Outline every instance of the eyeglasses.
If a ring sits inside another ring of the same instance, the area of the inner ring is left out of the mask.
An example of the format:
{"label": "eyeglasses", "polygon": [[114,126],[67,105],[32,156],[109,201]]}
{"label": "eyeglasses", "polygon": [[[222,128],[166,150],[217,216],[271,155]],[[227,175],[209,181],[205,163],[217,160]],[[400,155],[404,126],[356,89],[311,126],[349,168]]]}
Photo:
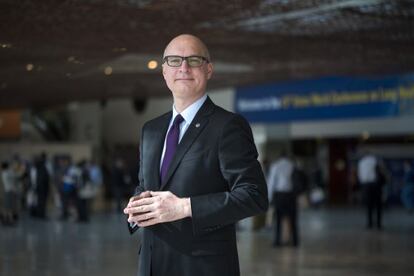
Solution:
{"label": "eyeglasses", "polygon": [[164,64],[166,62],[168,66],[173,67],[180,67],[182,64],[183,60],[187,60],[186,61],[189,67],[200,67],[203,63],[204,62],[209,63],[208,59],[202,56],[189,56],[185,57],[172,55],[170,56],[166,56],[162,59]]}

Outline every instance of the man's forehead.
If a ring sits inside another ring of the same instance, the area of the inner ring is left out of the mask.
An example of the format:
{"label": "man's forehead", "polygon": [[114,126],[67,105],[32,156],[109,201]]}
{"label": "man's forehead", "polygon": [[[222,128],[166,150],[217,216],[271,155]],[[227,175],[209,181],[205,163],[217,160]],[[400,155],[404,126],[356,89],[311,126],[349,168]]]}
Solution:
{"label": "man's forehead", "polygon": [[203,42],[197,37],[192,35],[185,34],[176,37],[168,44],[164,52],[164,56],[169,55],[183,55],[187,56],[192,55],[199,55],[206,56],[210,59],[207,48]]}
{"label": "man's forehead", "polygon": [[181,40],[179,41],[172,41],[167,47],[165,51],[166,53],[171,54],[183,52],[187,52],[191,54],[203,54],[203,47],[194,41],[190,40]]}

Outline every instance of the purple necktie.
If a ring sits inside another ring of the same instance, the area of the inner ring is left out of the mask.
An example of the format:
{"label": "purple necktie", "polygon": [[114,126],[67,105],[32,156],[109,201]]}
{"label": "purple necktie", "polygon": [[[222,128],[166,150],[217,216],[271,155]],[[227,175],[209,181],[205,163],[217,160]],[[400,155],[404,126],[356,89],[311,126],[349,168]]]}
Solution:
{"label": "purple necktie", "polygon": [[170,129],[167,135],[166,146],[164,157],[161,168],[161,182],[163,182],[167,174],[168,169],[176,151],[179,139],[180,128],[180,124],[184,121],[183,117],[179,114],[175,117],[173,124]]}

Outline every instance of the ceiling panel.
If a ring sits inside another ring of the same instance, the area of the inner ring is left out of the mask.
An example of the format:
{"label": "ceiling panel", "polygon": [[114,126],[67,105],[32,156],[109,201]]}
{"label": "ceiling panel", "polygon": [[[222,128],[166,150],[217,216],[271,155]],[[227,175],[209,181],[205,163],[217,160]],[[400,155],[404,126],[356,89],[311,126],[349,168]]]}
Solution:
{"label": "ceiling panel", "polygon": [[192,33],[203,39],[208,46],[217,69],[209,85],[214,88],[307,78],[330,75],[366,75],[414,72],[414,1],[352,0],[323,0],[301,1],[271,0],[196,1],[184,0],[120,0],[114,1],[92,0],[63,1],[15,0],[0,0],[0,107],[27,107],[48,106],[72,101],[103,100],[115,97],[143,98],[165,96],[170,94],[164,83],[159,69],[151,70],[147,68],[147,62],[152,59],[160,61],[164,46],[175,36],[182,33]]}

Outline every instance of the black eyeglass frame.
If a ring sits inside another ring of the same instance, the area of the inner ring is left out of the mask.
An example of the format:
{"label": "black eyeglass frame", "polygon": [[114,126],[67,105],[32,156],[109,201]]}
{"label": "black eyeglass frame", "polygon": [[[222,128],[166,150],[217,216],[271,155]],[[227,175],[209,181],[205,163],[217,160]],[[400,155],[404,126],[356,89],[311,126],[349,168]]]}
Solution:
{"label": "black eyeglass frame", "polygon": [[[173,67],[179,67],[181,66],[183,61],[185,60],[187,63],[189,67],[200,67],[204,64],[202,63],[198,66],[191,66],[188,61],[189,58],[195,58],[193,57],[200,58],[208,64],[210,62],[206,57],[202,56],[194,55],[183,57],[184,56],[172,55],[168,55],[163,58],[163,63],[167,63],[168,66]],[[179,65],[175,66],[170,65],[168,62],[168,58],[171,58],[169,57],[180,58],[181,60],[181,61]]]}

